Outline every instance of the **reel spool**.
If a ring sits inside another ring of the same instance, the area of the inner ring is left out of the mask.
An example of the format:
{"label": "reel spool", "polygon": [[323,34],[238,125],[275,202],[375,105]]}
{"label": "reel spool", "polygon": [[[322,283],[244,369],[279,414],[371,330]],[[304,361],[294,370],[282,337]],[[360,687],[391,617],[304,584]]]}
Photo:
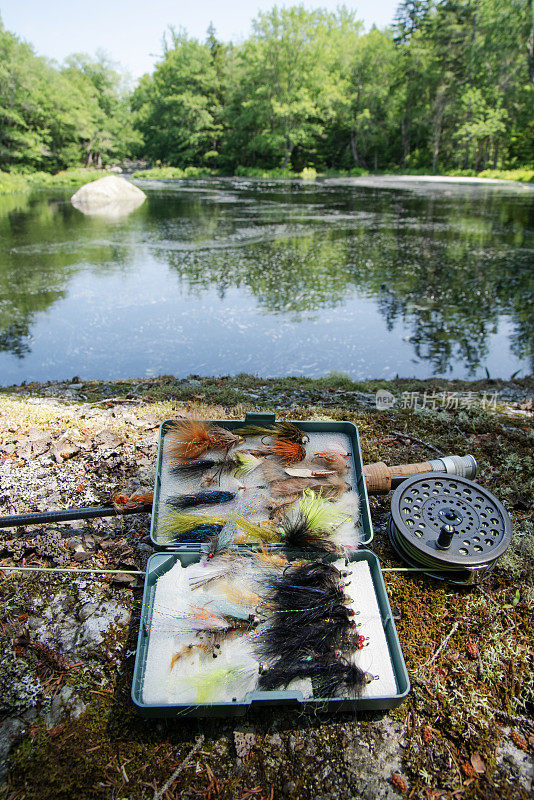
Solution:
{"label": "reel spool", "polygon": [[438,471],[416,475],[402,482],[394,492],[388,524],[388,535],[397,554],[412,567],[421,568],[432,577],[461,585],[480,583],[490,574],[497,560],[510,546],[512,535],[511,521],[503,505],[488,491],[472,481],[462,477],[447,476]]}

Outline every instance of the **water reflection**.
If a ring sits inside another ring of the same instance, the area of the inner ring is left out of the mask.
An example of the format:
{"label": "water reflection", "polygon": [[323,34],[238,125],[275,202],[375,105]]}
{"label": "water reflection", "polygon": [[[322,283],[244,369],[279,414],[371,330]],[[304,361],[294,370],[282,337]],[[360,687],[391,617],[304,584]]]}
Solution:
{"label": "water reflection", "polygon": [[90,267],[96,278],[103,273],[125,268],[132,261],[126,241],[121,243],[109,241],[109,225],[105,220],[87,219],[67,202],[67,194],[51,197],[49,193],[42,192],[31,196],[0,197],[0,351],[10,352],[18,358],[23,358],[31,352],[31,327],[38,314],[50,310],[59,299],[66,297],[70,280],[81,270]]}
{"label": "water reflection", "polygon": [[[202,345],[202,369],[207,373],[240,372],[249,361],[252,338],[240,337],[239,329],[255,330],[259,349],[267,336],[287,338],[288,359],[284,362],[282,341],[276,362],[254,357],[254,370],[260,374],[324,374],[334,367],[327,348],[338,347],[340,362],[353,377],[381,376],[389,349],[389,370],[400,375],[480,375],[490,363],[492,376],[510,377],[513,368],[533,371],[534,329],[531,310],[534,291],[533,226],[534,192],[477,187],[410,187],[404,189],[349,185],[335,181],[318,184],[221,180],[183,183],[177,189],[158,182],[143,186],[149,199],[127,219],[113,222],[85,217],[69,205],[67,194],[45,192],[26,198],[0,198],[0,351],[1,382],[31,378],[64,377],[73,372],[105,377],[111,369],[105,349],[111,334],[133,351],[109,376],[141,375],[158,368],[181,374],[188,369],[175,350],[190,351],[191,362]],[[223,311],[232,324],[222,367],[216,319]],[[68,326],[72,360],[53,351]],[[197,323],[184,324],[193,303],[204,312],[201,333]],[[301,347],[295,353],[294,336],[302,336]],[[367,338],[358,357],[358,336]]]}

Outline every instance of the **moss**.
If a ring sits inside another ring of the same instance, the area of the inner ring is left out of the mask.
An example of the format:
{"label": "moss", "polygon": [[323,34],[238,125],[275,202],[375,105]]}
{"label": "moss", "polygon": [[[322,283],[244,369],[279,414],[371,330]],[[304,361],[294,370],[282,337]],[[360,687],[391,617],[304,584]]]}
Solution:
{"label": "moss", "polygon": [[[95,403],[128,396],[145,401],[134,413],[162,418],[195,409],[209,418],[241,418],[247,410],[276,409],[279,418],[352,420],[359,426],[364,462],[383,459],[391,464],[422,460],[436,454],[417,441],[397,437],[391,431],[404,431],[444,452],[472,452],[480,464],[480,480],[504,502],[512,517],[516,534],[514,544],[482,587],[456,588],[423,576],[384,572],[391,604],[401,612],[397,627],[413,688],[405,703],[389,714],[332,717],[319,710],[315,716],[297,715],[293,710],[265,709],[237,723],[252,728],[256,739],[246,759],[235,754],[233,720],[142,721],[130,703],[130,690],[140,601],[137,597],[129,630],[111,629],[98,656],[67,676],[66,681],[88,704],[87,712],[58,732],[41,723],[20,741],[13,754],[6,793],[30,799],[127,797],[131,800],[152,797],[182,761],[200,732],[206,737],[201,749],[170,791],[176,796],[234,798],[249,797],[328,798],[362,794],[362,782],[358,771],[372,765],[386,722],[403,728],[402,769],[414,800],[429,798],[432,791],[461,792],[464,798],[520,798],[528,796],[517,784],[508,784],[506,768],[496,766],[495,751],[503,736],[502,722],[523,718],[534,699],[529,657],[534,630],[530,612],[533,596],[530,584],[534,572],[532,416],[501,409],[486,411],[478,408],[417,411],[396,407],[387,413],[361,403],[380,387],[400,396],[403,391],[493,391],[511,387],[501,382],[383,381],[357,383],[342,374],[316,380],[291,377],[267,380],[245,375],[210,379],[193,375],[181,382],[169,375],[150,380],[85,383],[82,392]],[[44,593],[53,594],[67,586],[58,576],[18,577],[0,583],[0,598],[11,617],[26,611]],[[37,424],[49,425],[57,413],[66,423],[74,403],[38,412],[24,401],[23,392],[39,396],[39,386],[14,388],[1,402],[24,426],[42,412]],[[372,549],[379,554],[384,567],[400,566],[383,531],[391,500],[386,496],[371,499],[375,536]],[[482,758],[487,772],[469,781],[464,771],[475,753]],[[516,389],[532,394],[532,379],[513,382]],[[445,648],[434,658],[440,646],[457,622],[458,626]]]}
{"label": "moss", "polygon": [[[520,713],[533,698],[532,678],[529,665],[532,624],[528,611],[528,596],[510,613],[511,606],[505,602],[510,589],[494,590],[489,584],[488,591],[479,589],[451,591],[449,587],[425,577],[413,578],[390,573],[385,580],[392,603],[403,610],[397,628],[413,686],[406,711],[413,727],[405,754],[405,763],[413,782],[421,791],[436,774],[440,774],[440,787],[452,791],[459,790],[462,776],[446,770],[445,765],[452,755],[456,765],[466,764],[474,753],[480,753],[486,764],[486,773],[480,784],[490,781],[495,768],[494,751],[503,733],[497,722],[499,718]],[[427,747],[420,737],[423,724],[433,731],[432,741]],[[458,627],[444,650],[433,660],[440,645],[456,623]],[[513,791],[503,789],[502,797],[513,797]],[[473,644],[480,657],[473,656]],[[515,632],[510,637],[510,622]]]}

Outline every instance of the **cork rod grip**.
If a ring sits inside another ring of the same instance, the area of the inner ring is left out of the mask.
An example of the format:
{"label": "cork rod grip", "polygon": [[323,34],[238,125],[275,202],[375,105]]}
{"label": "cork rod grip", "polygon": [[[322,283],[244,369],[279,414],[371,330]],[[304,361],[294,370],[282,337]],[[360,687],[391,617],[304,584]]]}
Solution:
{"label": "cork rod grip", "polygon": [[373,494],[386,493],[390,491],[392,487],[392,478],[403,477],[432,471],[432,465],[428,462],[422,462],[411,464],[406,464],[390,467],[383,462],[378,462],[364,466],[364,475],[368,493]]}

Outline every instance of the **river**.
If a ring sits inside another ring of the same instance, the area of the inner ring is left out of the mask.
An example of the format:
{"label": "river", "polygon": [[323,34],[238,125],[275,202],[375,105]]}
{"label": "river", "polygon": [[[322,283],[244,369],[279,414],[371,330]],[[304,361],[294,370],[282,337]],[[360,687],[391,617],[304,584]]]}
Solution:
{"label": "river", "polygon": [[313,182],[230,179],[137,182],[148,195],[144,204],[122,220],[85,216],[70,205],[70,191],[47,189],[25,196],[0,197],[0,385],[37,380],[144,377],[161,374],[232,375],[245,372],[264,377],[291,375],[316,377],[339,371],[355,379],[438,376],[460,378],[525,376],[532,373],[534,345],[534,187],[392,179],[333,179]]}

